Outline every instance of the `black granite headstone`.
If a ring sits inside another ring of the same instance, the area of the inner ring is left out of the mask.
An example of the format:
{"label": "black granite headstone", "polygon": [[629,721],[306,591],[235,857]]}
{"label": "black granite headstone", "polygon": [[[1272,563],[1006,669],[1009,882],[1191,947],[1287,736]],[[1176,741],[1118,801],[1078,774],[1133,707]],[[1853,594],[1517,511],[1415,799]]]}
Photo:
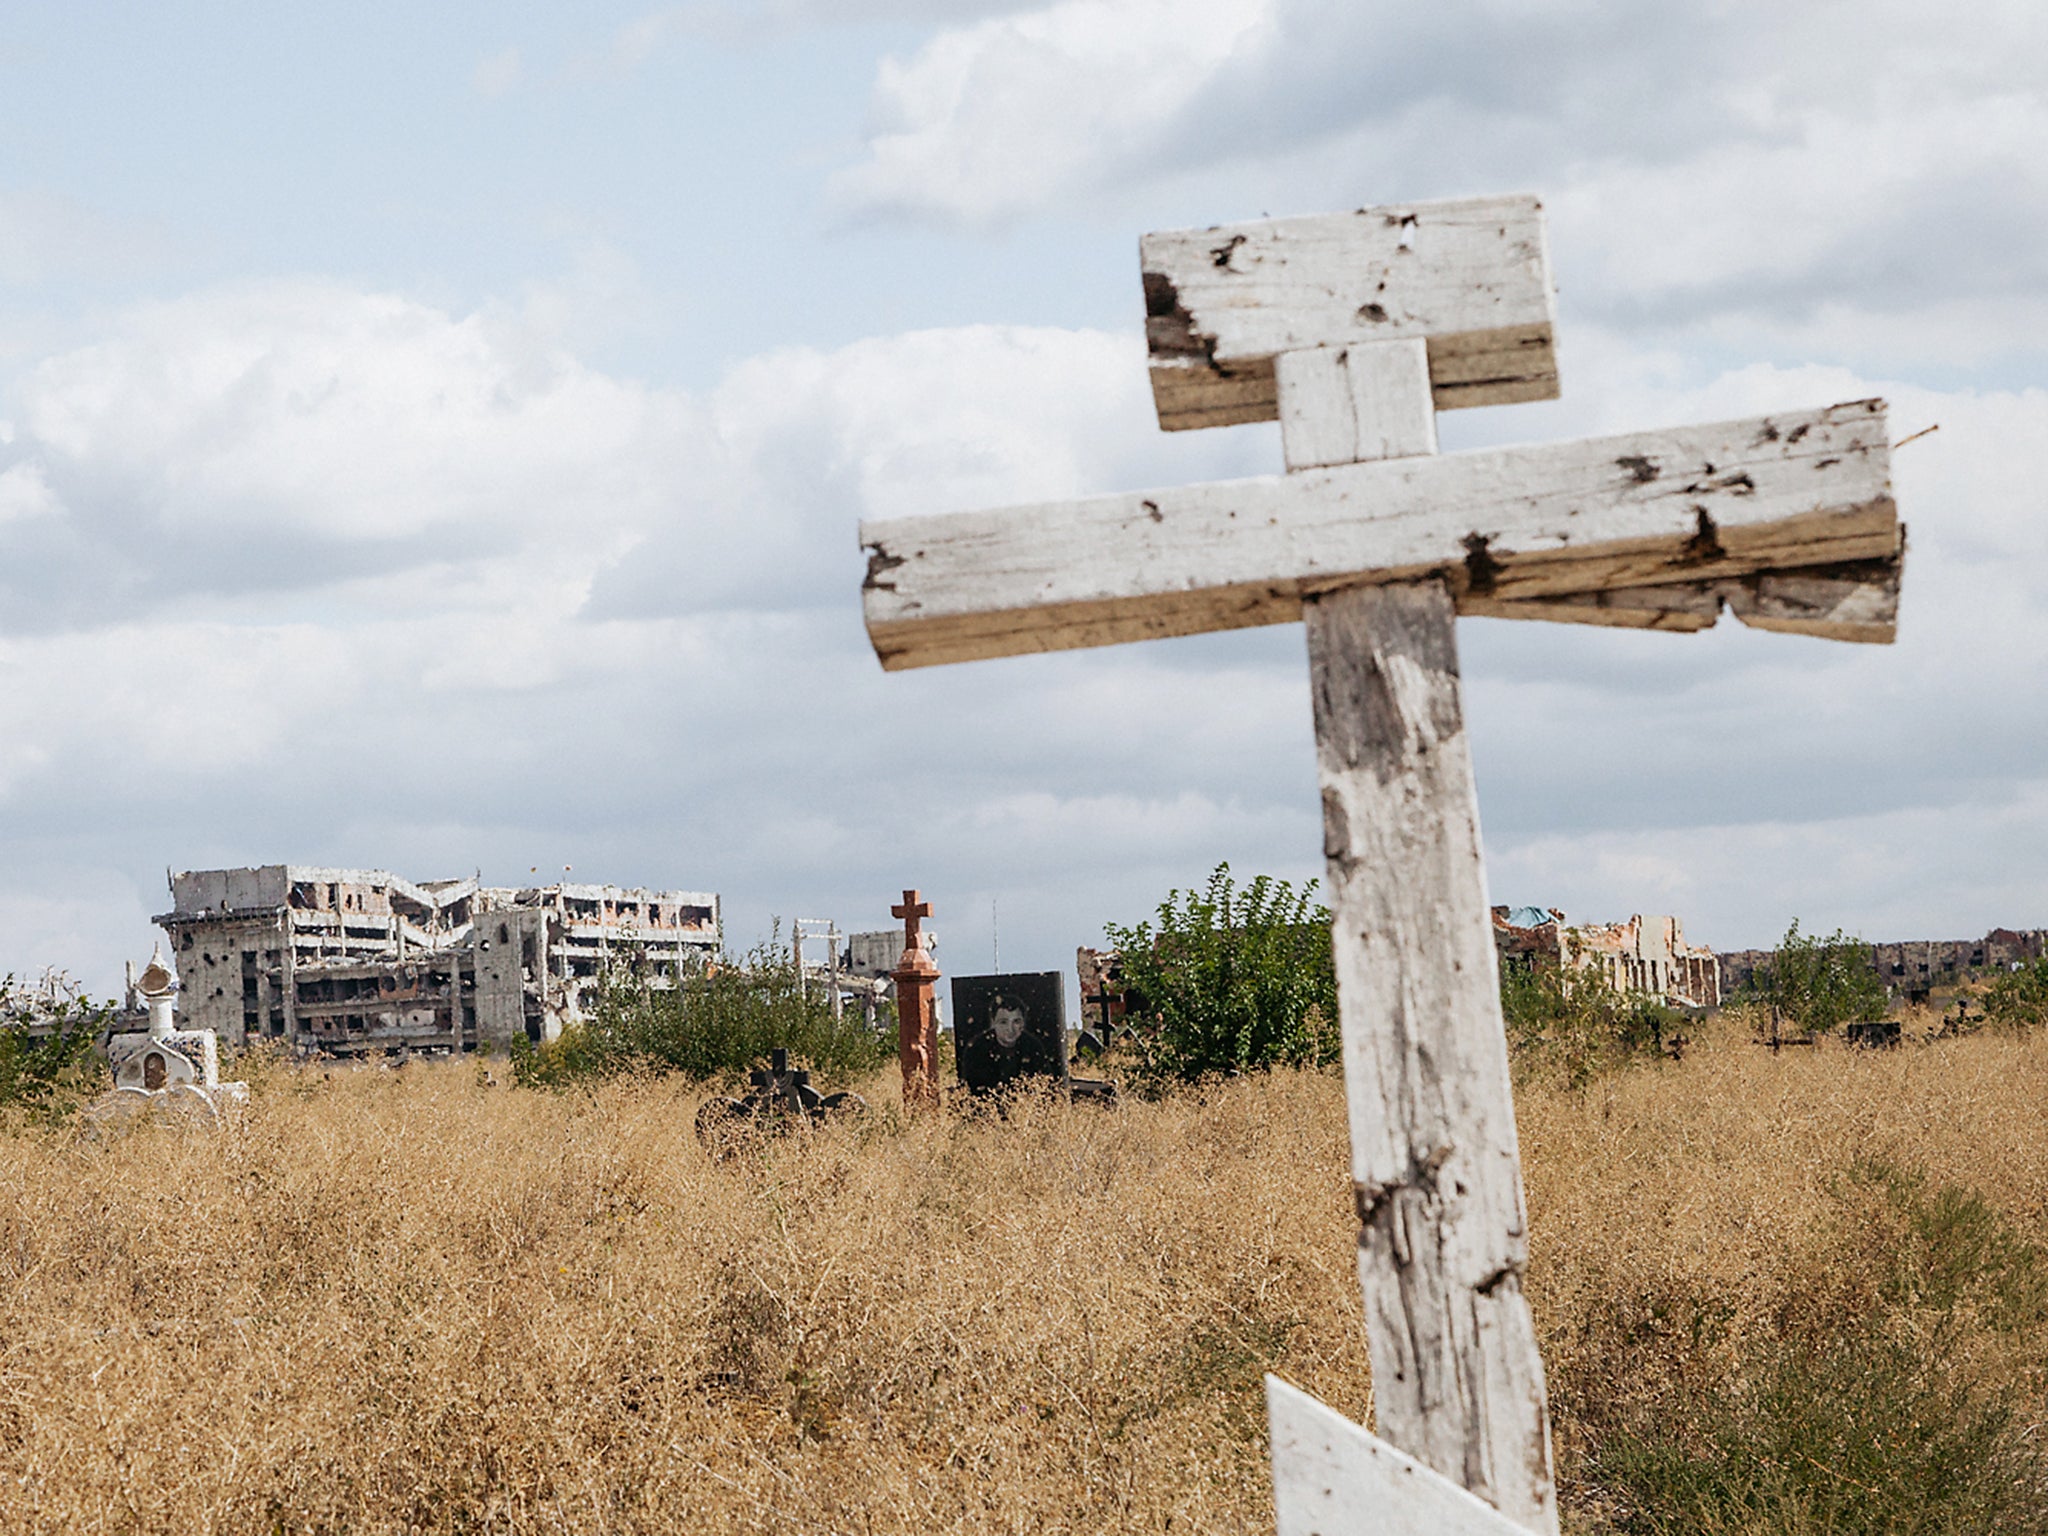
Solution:
{"label": "black granite headstone", "polygon": [[1064,972],[1057,971],[979,976],[957,976],[952,979],[953,1023],[957,1069],[962,1082],[975,1093],[994,1091],[1035,1077],[1066,1083],[1068,1070]]}

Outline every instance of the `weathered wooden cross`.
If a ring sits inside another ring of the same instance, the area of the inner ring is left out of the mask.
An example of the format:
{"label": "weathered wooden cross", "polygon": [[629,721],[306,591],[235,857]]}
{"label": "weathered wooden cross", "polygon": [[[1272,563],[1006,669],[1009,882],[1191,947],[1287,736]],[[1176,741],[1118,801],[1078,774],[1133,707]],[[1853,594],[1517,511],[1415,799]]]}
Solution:
{"label": "weathered wooden cross", "polygon": [[1279,418],[1286,475],[1003,510],[864,523],[866,627],[885,668],[896,669],[1303,619],[1307,626],[1366,1314],[1379,1440],[1278,1379],[1267,1378],[1280,1532],[1554,1532],[1557,1524],[1542,1366],[1521,1282],[1527,1253],[1523,1193],[1453,624],[1456,613],[1684,630],[1711,626],[1723,605],[1754,626],[1866,642],[1892,639],[1904,539],[1890,490],[1885,411],[1879,400],[1615,438],[1436,455],[1434,410],[1555,397],[1552,297],[1539,204],[1525,196],[1412,206],[1148,236],[1141,247],[1155,405],[1166,430]]}

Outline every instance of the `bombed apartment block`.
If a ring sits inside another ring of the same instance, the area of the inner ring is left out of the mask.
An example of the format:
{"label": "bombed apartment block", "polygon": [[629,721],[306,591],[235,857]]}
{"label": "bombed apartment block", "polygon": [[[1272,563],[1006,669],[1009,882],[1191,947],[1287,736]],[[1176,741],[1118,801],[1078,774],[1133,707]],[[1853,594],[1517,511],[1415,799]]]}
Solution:
{"label": "bombed apartment block", "polygon": [[400,1048],[455,1051],[555,1038],[563,1024],[580,1016],[585,993],[607,967],[621,962],[671,976],[717,952],[722,931],[716,894],[567,884],[518,889],[482,886],[475,878],[414,883],[384,871],[281,866],[171,874],[172,911],[155,919],[170,937],[181,984],[180,1013],[185,1028],[212,1028],[231,1043],[269,1037],[299,1050],[346,1055]]}
{"label": "bombed apartment block", "polygon": [[[1908,1001],[1925,1002],[1936,987],[1951,987],[2010,970],[2048,955],[2048,930],[2016,930],[1998,927],[1979,939],[1893,941],[1870,945],[1871,961],[1879,977],[1892,994]],[[1771,964],[1774,950],[1744,950],[1725,953],[1720,958],[1723,991],[1731,996]]]}
{"label": "bombed apartment block", "polygon": [[[861,978],[880,979],[890,977],[900,963],[905,949],[905,935],[902,925],[889,929],[846,934],[845,966],[850,975]],[[925,924],[921,930],[926,951],[936,958],[938,941],[936,930]]]}
{"label": "bombed apartment block", "polygon": [[1679,919],[1666,915],[1635,915],[1621,923],[1569,925],[1560,909],[1498,906],[1492,909],[1497,952],[1510,964],[1555,965],[1595,971],[1618,990],[1653,996],[1675,1006],[1710,1007],[1719,1005],[1722,990],[1720,966],[1713,950],[1686,942]]}

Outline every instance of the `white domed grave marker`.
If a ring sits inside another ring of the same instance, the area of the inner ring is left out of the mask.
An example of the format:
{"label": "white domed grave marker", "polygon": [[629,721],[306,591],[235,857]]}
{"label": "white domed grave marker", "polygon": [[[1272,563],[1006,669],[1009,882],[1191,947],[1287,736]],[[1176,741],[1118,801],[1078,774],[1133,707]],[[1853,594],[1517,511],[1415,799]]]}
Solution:
{"label": "white domed grave marker", "polygon": [[164,963],[159,948],[136,982],[136,990],[150,1011],[147,1032],[113,1035],[108,1042],[108,1058],[114,1074],[115,1091],[159,1099],[197,1100],[216,1112],[223,1104],[246,1102],[247,1084],[219,1082],[217,1037],[213,1030],[177,1030],[172,1012],[178,983]]}

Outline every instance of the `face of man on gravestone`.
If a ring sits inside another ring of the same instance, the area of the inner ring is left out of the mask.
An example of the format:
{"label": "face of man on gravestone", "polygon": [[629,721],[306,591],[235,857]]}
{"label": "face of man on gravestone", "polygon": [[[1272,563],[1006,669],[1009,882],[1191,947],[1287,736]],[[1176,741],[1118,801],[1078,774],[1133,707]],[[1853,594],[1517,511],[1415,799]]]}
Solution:
{"label": "face of man on gravestone", "polygon": [[991,1016],[991,1030],[998,1044],[1006,1051],[1013,1050],[1022,1036],[1027,1024],[1026,1013],[1011,1000],[1005,999],[998,1003]]}

